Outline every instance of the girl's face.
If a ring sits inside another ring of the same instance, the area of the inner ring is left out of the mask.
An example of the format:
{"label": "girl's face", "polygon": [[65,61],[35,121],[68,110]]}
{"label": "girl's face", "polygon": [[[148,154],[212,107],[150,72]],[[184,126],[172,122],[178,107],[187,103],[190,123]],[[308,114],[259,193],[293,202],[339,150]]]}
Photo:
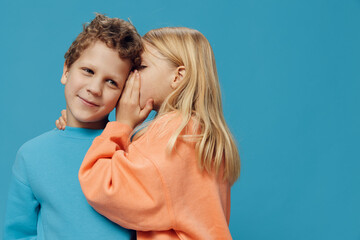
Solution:
{"label": "girl's face", "polygon": [[146,105],[146,101],[150,99],[154,99],[154,110],[158,111],[165,98],[174,90],[171,86],[172,81],[176,78],[176,68],[170,64],[168,60],[163,57],[156,49],[149,44],[145,43],[145,50],[141,56],[141,67],[139,71],[141,79],[140,98],[140,105],[142,109]]}

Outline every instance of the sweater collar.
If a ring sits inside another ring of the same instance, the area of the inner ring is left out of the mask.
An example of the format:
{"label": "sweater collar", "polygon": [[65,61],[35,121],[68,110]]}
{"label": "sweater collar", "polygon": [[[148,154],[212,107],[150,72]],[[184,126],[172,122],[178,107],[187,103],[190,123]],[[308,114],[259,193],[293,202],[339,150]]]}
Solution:
{"label": "sweater collar", "polygon": [[89,139],[94,138],[98,136],[102,133],[103,129],[91,129],[72,127],[66,126],[65,130],[60,130],[56,129],[56,131],[58,131],[60,135],[67,137],[80,138],[84,138]]}

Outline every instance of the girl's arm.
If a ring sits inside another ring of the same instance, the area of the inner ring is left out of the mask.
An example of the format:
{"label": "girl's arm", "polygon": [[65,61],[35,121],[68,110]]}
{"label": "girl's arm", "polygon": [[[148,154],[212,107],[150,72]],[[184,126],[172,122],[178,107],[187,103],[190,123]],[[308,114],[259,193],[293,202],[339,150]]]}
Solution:
{"label": "girl's arm", "polygon": [[170,203],[166,195],[167,190],[158,168],[155,163],[143,155],[132,145],[129,146],[129,134],[133,131],[129,126],[118,122],[109,122],[103,133],[95,139],[84,159],[79,172],[79,178],[82,189],[89,203],[97,211],[118,224],[126,228],[143,231],[154,230],[159,231],[171,229],[173,226],[173,218]]}
{"label": "girl's arm", "polygon": [[108,123],[102,135],[95,139],[84,160],[79,173],[80,184],[89,203],[100,213],[121,226],[139,231],[162,231],[172,229],[176,231],[179,236],[186,235],[183,239],[231,239],[228,227],[230,211],[230,189],[228,183],[222,181],[215,175],[200,170],[196,161],[195,142],[178,140],[174,150],[170,153],[167,152],[167,144],[172,134],[180,124],[181,120],[172,114],[162,116],[149,126],[147,132],[135,141],[129,145],[129,134],[132,130],[129,126],[116,122]]}

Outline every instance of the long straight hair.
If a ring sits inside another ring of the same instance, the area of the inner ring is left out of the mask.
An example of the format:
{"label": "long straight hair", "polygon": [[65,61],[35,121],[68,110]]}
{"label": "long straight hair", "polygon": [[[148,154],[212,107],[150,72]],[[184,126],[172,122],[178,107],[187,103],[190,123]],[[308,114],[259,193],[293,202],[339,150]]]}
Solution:
{"label": "long straight hair", "polygon": [[240,159],[237,147],[233,137],[225,121],[223,113],[219,81],[213,51],[207,39],[199,31],[183,27],[166,27],[152,30],[144,35],[143,40],[152,46],[172,64],[176,67],[185,66],[185,75],[179,86],[164,100],[158,112],[158,116],[175,111],[181,115],[182,119],[180,126],[173,134],[168,143],[168,149],[172,150],[181,134],[181,133],[192,118],[200,125],[199,130],[193,139],[197,139],[196,146],[198,161],[200,168],[210,172],[215,170],[218,175],[220,169],[224,170],[222,175],[231,185],[237,180],[240,174]]}

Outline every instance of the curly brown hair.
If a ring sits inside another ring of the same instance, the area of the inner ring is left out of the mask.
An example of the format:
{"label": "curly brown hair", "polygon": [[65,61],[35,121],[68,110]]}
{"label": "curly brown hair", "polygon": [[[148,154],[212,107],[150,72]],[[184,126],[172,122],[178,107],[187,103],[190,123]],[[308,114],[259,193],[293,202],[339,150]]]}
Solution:
{"label": "curly brown hair", "polygon": [[78,59],[84,50],[97,41],[100,41],[104,43],[110,48],[115,50],[119,53],[119,57],[121,58],[130,60],[134,69],[140,66],[141,60],[140,54],[142,53],[143,49],[141,38],[134,26],[130,22],[117,18],[110,18],[102,14],[96,13],[96,17],[88,24],[83,24],[83,31],[79,34],[65,54],[65,63],[68,69]]}

